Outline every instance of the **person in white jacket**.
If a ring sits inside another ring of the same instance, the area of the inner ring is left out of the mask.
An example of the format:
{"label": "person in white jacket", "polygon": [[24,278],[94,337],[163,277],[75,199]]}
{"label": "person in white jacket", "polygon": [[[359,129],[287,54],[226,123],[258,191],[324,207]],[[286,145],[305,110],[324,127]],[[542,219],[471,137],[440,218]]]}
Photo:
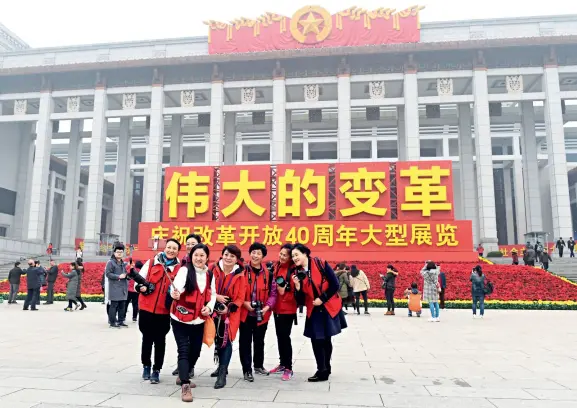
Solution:
{"label": "person in white jacket", "polygon": [[207,246],[201,243],[194,246],[190,253],[190,263],[180,268],[174,280],[174,288],[171,292],[171,296],[174,300],[170,310],[171,322],[177,346],[178,356],[178,365],[179,377],[177,382],[182,386],[181,400],[185,402],[192,402],[192,387],[189,376],[190,370],[196,363],[201,352],[205,322],[213,312],[216,299],[216,290],[215,279],[208,270],[207,264],[210,252]]}

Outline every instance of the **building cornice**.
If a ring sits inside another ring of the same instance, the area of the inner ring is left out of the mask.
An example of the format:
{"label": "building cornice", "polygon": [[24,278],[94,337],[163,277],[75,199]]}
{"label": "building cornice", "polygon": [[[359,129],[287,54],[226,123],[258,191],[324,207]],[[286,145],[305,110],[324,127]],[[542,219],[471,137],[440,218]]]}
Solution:
{"label": "building cornice", "polygon": [[339,56],[347,56],[392,53],[407,53],[458,50],[475,50],[521,46],[543,46],[573,44],[577,44],[577,35],[565,36],[532,37],[508,39],[492,39],[427,43],[385,45],[361,47],[343,47],[293,50],[242,54],[212,55],[200,55],[177,57],[173,57],[128,59],[115,61],[100,61],[60,65],[53,65],[7,68],[0,68],[0,76],[57,73],[79,71],[145,67],[156,67],[172,65],[185,65],[232,62],[239,61],[274,60],[308,57]]}

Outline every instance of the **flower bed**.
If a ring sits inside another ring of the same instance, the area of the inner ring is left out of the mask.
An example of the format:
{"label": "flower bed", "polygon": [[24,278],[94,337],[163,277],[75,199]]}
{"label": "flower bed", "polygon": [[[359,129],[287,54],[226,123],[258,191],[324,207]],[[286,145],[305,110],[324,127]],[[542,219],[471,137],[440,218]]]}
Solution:
{"label": "flower bed", "polygon": [[[533,267],[483,264],[483,269],[488,279],[495,284],[495,292],[486,299],[486,307],[493,308],[528,309],[577,309],[577,285],[567,280]],[[446,308],[469,308],[471,304],[471,285],[469,279],[471,270],[477,263],[445,263],[440,266],[447,276]],[[387,262],[349,262],[365,272],[371,284],[369,295],[372,307],[384,307],[384,297],[379,273],[385,273]],[[85,271],[82,282],[82,292],[87,301],[102,301],[101,282],[105,263],[84,263]],[[399,270],[396,295],[399,307],[405,307],[407,302],[402,299],[402,291],[416,281],[422,291],[422,279],[419,274],[423,264],[410,262],[392,262]],[[64,300],[67,280],[60,276],[55,284],[55,300]],[[0,281],[0,294],[7,298],[9,290],[9,283]],[[19,298],[26,294],[26,279],[22,277]],[[68,263],[58,266],[62,270],[69,270]],[[45,296],[44,288],[41,295]]]}

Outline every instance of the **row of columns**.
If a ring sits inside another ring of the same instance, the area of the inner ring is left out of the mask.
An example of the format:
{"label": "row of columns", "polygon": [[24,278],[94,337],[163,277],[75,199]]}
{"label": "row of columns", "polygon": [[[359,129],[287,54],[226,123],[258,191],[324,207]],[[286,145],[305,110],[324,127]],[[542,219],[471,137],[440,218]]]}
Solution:
{"label": "row of columns", "polygon": [[[472,113],[469,104],[459,105],[459,143],[464,217],[473,221],[476,242],[483,242],[487,249],[497,245],[497,239],[487,73],[483,60],[479,58],[473,73],[474,108]],[[571,224],[558,70],[556,66],[550,65],[545,68],[543,83],[546,97],[545,112],[553,213],[553,229],[556,236],[570,236]],[[88,187],[86,197],[86,215],[85,244],[87,253],[97,252],[101,220],[104,177],[104,164],[107,130],[107,96],[103,81],[98,81],[95,91]],[[44,90],[41,95],[37,130],[36,151],[31,180],[30,206],[27,237],[32,240],[42,240],[44,236],[52,125],[50,118],[53,103],[50,91]],[[161,78],[156,74],[152,89],[150,124],[145,172],[142,221],[155,221],[160,220],[164,126],[163,112],[164,102],[164,91]],[[516,185],[522,181],[524,189],[515,188],[516,203],[531,202],[531,208],[527,205],[516,206],[519,231],[535,230],[541,223],[538,195],[538,170],[532,102],[522,103],[523,115],[522,127],[524,163],[514,166]],[[235,163],[235,113],[224,113],[224,88],[221,74],[215,71],[211,88],[210,133],[207,152],[209,165],[229,164]],[[415,64],[408,63],[406,69],[403,88],[405,104],[399,108],[399,160],[420,160],[418,85]],[[291,162],[291,149],[290,113],[286,109],[286,84],[283,70],[276,66],[273,83],[273,129],[271,141],[271,162],[275,164]],[[130,142],[128,119],[122,119],[114,204],[114,232],[122,237],[127,231],[127,201],[131,195],[129,172]],[[350,70],[341,66],[338,77],[338,147],[340,161],[351,161]],[[66,214],[74,214],[76,202],[69,202],[77,194],[81,143],[77,138],[70,141],[68,180],[75,180],[67,184]],[[182,118],[174,114],[172,136],[179,143],[171,143],[170,165],[179,165],[182,161]],[[63,243],[73,245],[74,218],[66,217]],[[30,155],[30,145],[23,139],[19,154],[24,158]],[[475,117],[475,153],[471,131],[471,114]],[[80,134],[78,120],[71,133]],[[30,165],[25,159],[20,166]]]}

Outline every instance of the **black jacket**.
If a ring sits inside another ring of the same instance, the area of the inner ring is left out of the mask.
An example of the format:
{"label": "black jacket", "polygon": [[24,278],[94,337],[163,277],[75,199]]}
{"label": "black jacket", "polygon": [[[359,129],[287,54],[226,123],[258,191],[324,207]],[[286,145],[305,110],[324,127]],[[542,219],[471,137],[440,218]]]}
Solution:
{"label": "black jacket", "polygon": [[55,283],[57,279],[58,275],[58,266],[54,265],[48,271],[47,282],[50,283]]}
{"label": "black jacket", "polygon": [[9,271],[8,278],[8,280],[10,284],[20,284],[20,280],[21,276],[26,273],[19,267],[16,267]]}
{"label": "black jacket", "polygon": [[40,280],[41,274],[42,276],[44,272],[41,268],[35,267],[31,267],[26,270],[27,286],[28,289],[38,289],[41,287]]}

